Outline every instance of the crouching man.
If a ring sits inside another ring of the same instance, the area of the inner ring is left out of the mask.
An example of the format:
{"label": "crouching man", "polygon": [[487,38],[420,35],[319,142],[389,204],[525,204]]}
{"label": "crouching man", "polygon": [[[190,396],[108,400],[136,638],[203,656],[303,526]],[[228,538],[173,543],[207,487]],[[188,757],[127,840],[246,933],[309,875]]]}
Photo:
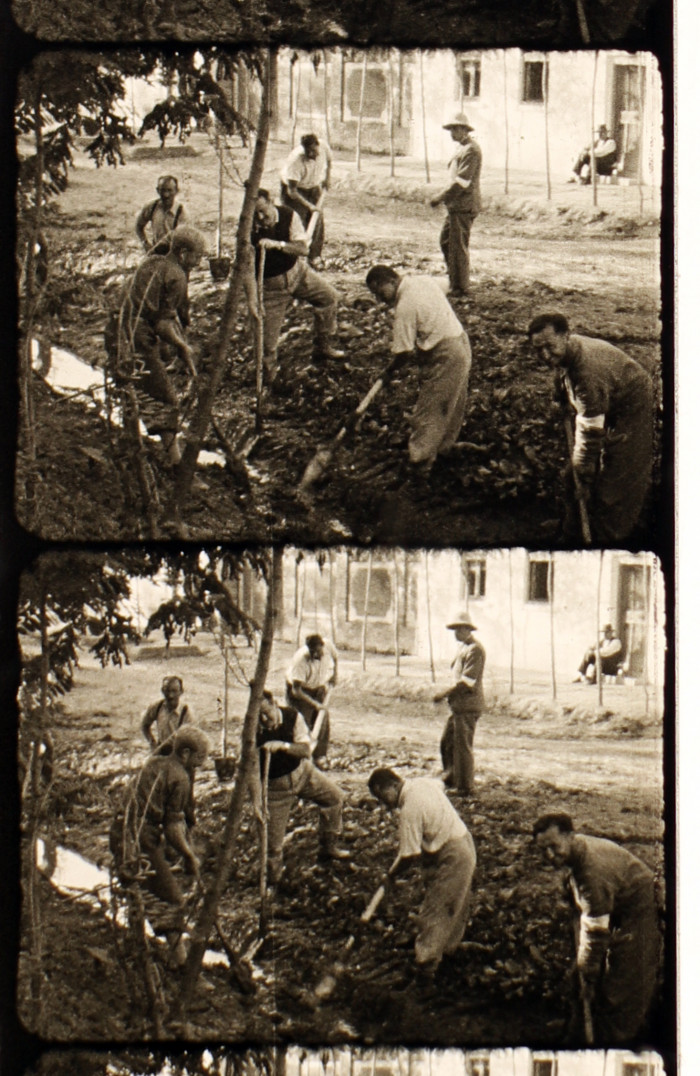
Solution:
{"label": "crouching man", "polygon": [[380,768],[373,771],[368,781],[370,792],[390,809],[399,808],[399,851],[383,881],[385,886],[419,857],[423,859],[426,877],[426,891],[418,916],[418,931],[415,942],[418,986],[429,986],[444,955],[454,953],[462,939],[468,918],[472,880],[476,862],[476,853],[471,835],[448,799],[439,780],[426,777],[403,779],[390,769]]}
{"label": "crouching man", "polygon": [[266,753],[270,755],[268,786],[268,879],[273,886],[280,882],[283,870],[283,844],[291,809],[299,799],[319,804],[319,862],[348,859],[351,853],[339,846],[339,838],[342,833],[342,807],[344,796],[337,784],[314,766],[311,760],[311,742],[304,718],[294,708],[278,706],[271,692],[265,691],[260,705],[257,741],[260,752],[261,773],[264,774]]}

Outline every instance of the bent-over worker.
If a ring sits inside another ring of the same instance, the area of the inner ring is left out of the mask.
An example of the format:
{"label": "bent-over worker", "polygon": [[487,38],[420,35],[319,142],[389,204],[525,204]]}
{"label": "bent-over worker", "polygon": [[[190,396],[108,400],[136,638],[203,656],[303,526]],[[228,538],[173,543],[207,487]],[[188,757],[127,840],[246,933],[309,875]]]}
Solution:
{"label": "bent-over worker", "polygon": [[316,762],[327,755],[330,736],[330,718],[327,708],[324,704],[330,690],[337,683],[338,665],[338,654],[332,642],[326,642],[321,635],[315,633],[306,637],[305,644],[295,652],[286,675],[286,701],[301,713],[311,734],[312,757]]}
{"label": "bent-over worker", "polygon": [[[571,333],[566,317],[560,313],[544,313],[534,318],[527,331],[534,350],[557,371],[559,398],[566,412],[575,416],[572,467],[578,479],[588,511],[593,540],[605,545],[613,545],[627,538],[639,520],[651,478],[654,414],[653,385],[650,377],[638,362],[606,341]],[[564,537],[574,540],[581,535],[573,496],[569,495],[563,525]]]}
{"label": "bent-over worker", "polygon": [[591,1004],[595,1045],[612,1047],[632,1044],[642,1030],[651,1007],[656,987],[660,950],[660,936],[653,874],[649,867],[628,851],[610,840],[576,833],[570,815],[562,812],[543,814],[533,825],[533,838],[547,861],[557,867],[567,867],[569,888],[578,912],[578,932],[576,966],[584,996]]}
{"label": "bent-over worker", "polygon": [[342,832],[342,808],[344,796],[338,784],[312,764],[309,734],[302,716],[293,707],[279,707],[271,692],[265,691],[260,705],[257,744],[260,750],[261,773],[264,773],[264,752],[270,753],[268,793],[269,826],[268,831],[268,877],[272,885],[279,884],[283,870],[283,845],[290,813],[294,805],[299,799],[317,804],[319,808],[319,842],[318,859],[319,863],[348,859],[351,854],[338,843]]}
{"label": "bent-over worker", "polygon": [[414,359],[424,372],[419,394],[409,420],[412,429],[408,444],[409,461],[425,474],[429,473],[438,455],[448,452],[456,442],[462,425],[467,401],[471,354],[468,337],[439,284],[430,276],[401,276],[391,267],[376,264],[369,271],[366,278],[367,287],[377,299],[393,309],[392,367],[397,368]]}
{"label": "bent-over worker", "polygon": [[418,931],[414,942],[419,985],[430,984],[444,955],[454,953],[463,937],[468,918],[472,880],[476,862],[476,853],[471,835],[448,799],[440,782],[430,777],[402,778],[389,768],[378,768],[369,777],[369,789],[377,799],[391,809],[399,808],[399,846],[397,855],[382,882],[386,886],[421,856],[425,869],[426,891],[418,916]]}

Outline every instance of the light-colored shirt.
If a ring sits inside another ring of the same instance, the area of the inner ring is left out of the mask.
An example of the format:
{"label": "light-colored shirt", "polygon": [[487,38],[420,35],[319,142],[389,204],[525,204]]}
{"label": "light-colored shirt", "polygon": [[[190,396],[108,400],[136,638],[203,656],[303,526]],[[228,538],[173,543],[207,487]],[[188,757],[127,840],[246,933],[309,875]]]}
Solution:
{"label": "light-colored shirt", "polygon": [[189,217],[181,203],[175,202],[171,210],[165,210],[160,199],[152,209],[153,203],[149,203],[142,209],[137,218],[136,227],[138,232],[150,223],[151,227],[152,241],[154,245],[171,233],[175,227],[189,222]]}
{"label": "light-colored shirt", "polygon": [[299,187],[306,189],[320,186],[327,179],[329,166],[332,161],[331,149],[325,141],[319,139],[318,154],[316,160],[306,157],[303,147],[296,147],[287,157],[281,170],[280,177],[283,183],[296,182]]}
{"label": "light-colored shirt", "polygon": [[448,841],[464,837],[468,833],[467,828],[446,796],[442,782],[434,778],[420,777],[405,780],[398,801],[400,811],[399,824],[399,857],[413,857],[423,852],[436,853]]}
{"label": "light-colored shirt", "polygon": [[617,148],[615,140],[609,137],[605,139],[597,139],[594,148],[594,154],[596,158],[609,156],[615,153]]}
{"label": "light-colored shirt", "polygon": [[152,725],[156,724],[156,733],[155,738],[158,745],[162,744],[172,738],[177,729],[186,724],[195,724],[194,716],[188,702],[179,702],[176,710],[171,709],[164,698],[148,707],[143,716],[141,727],[147,737],[152,731]]}
{"label": "light-colored shirt", "polygon": [[304,688],[314,689],[328,684],[335,674],[338,660],[337,652],[331,641],[325,641],[323,653],[320,660],[311,660],[307,646],[300,647],[295,653],[286,675],[287,683],[291,686],[295,682],[300,682]]}
{"label": "light-colored shirt", "polygon": [[394,311],[394,322],[392,348],[394,354],[413,351],[416,347],[420,350],[429,351],[442,340],[460,337],[464,330],[439,284],[430,276],[404,276],[399,283]]}

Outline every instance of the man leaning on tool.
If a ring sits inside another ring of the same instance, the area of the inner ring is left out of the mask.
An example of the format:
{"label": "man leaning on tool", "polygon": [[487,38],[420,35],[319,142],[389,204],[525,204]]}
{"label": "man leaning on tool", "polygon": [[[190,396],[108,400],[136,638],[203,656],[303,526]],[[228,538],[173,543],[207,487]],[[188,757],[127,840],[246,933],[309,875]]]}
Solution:
{"label": "man leaning on tool", "polygon": [[482,683],[486,657],[484,647],[473,636],[476,627],[465,613],[460,615],[447,625],[448,629],[454,631],[459,648],[451,665],[455,676],[455,684],[434,696],[435,703],[447,699],[450,709],[450,715],[444,729],[440,744],[445,784],[465,793],[473,794],[474,790],[474,755],[473,746],[476,724],[484,708],[484,697]]}
{"label": "man leaning on tool", "polygon": [[268,840],[268,877],[272,885],[278,885],[283,873],[283,845],[290,812],[298,799],[315,803],[319,806],[319,862],[348,859],[351,853],[339,846],[339,838],[342,833],[342,808],[344,796],[338,785],[312,764],[310,738],[303,717],[293,707],[279,707],[271,692],[265,691],[260,705],[257,744],[260,750],[261,773],[264,773],[265,752],[269,753],[268,811],[269,815]]}
{"label": "man leaning on tool", "polygon": [[[302,715],[316,742],[312,744],[312,757],[317,763],[327,755],[330,736],[330,721],[328,711],[324,704],[330,690],[336,684],[338,669],[338,654],[333,644],[325,641],[321,635],[315,633],[307,636],[304,645],[296,650],[286,675],[286,698],[289,705],[295,707]],[[323,711],[320,726],[315,729],[319,714]]]}
{"label": "man leaning on tool", "polygon": [[289,206],[275,206],[267,190],[259,189],[257,198],[250,240],[255,248],[256,275],[259,271],[261,255],[264,251],[263,287],[264,324],[263,329],[263,362],[269,386],[273,383],[279,371],[277,352],[279,336],[287,309],[292,299],[306,300],[314,309],[314,357],[324,359],[336,359],[344,357],[344,352],[335,348],[332,342],[337,330],[337,308],[340,294],[307,264],[306,257],[310,250],[300,218]]}
{"label": "man leaning on tool", "polygon": [[430,985],[444,954],[454,953],[463,937],[468,917],[472,879],[476,863],[476,855],[471,835],[448,799],[440,782],[434,778],[424,777],[402,779],[391,769],[381,768],[374,771],[369,778],[369,789],[376,798],[391,809],[399,808],[399,846],[397,855],[383,881],[386,886],[420,857],[425,868],[426,890],[417,920],[418,930],[415,941],[418,985]]}
{"label": "man leaning on tool", "polygon": [[[281,189],[280,195],[282,204],[291,207],[298,215],[306,229],[324,191],[330,188],[332,161],[331,148],[313,132],[301,137],[300,145],[293,150],[286,159],[280,173]],[[320,258],[324,240],[324,216],[320,210],[310,244],[309,261],[312,266]]]}
{"label": "man leaning on tool", "polygon": [[583,1003],[590,1008],[594,1044],[600,1046],[631,1045],[643,1030],[655,993],[660,952],[660,940],[653,874],[649,867],[628,851],[610,840],[576,833],[570,816],[565,813],[547,813],[538,818],[532,830],[535,842],[548,862],[557,867],[567,867],[569,888],[578,911],[576,973],[580,980]]}
{"label": "man leaning on tool", "polygon": [[480,177],[482,162],[482,151],[472,137],[473,129],[464,113],[459,112],[443,126],[459,146],[448,164],[449,184],[429,201],[431,206],[445,205],[447,213],[440,235],[440,244],[449,275],[450,294],[456,297],[468,294],[470,268],[469,247],[472,225],[481,208]]}
{"label": "man leaning on tool", "polygon": [[[637,361],[606,341],[571,333],[565,315],[556,312],[539,314],[528,327],[530,343],[537,353],[557,371],[559,396],[566,412],[575,416],[571,466],[578,481],[589,516],[593,540],[602,544],[620,543],[631,534],[641,515],[651,476],[654,416],[653,384],[650,377]],[[563,538],[574,541],[581,537],[573,498],[570,494],[563,522]]]}
{"label": "man leaning on tool", "polygon": [[471,354],[468,337],[439,284],[430,276],[401,276],[391,267],[376,264],[368,271],[366,285],[376,298],[393,309],[392,368],[398,368],[413,359],[424,372],[421,387],[409,420],[412,430],[408,444],[409,461],[423,474],[429,473],[438,455],[448,452],[456,443],[462,424],[467,401]]}

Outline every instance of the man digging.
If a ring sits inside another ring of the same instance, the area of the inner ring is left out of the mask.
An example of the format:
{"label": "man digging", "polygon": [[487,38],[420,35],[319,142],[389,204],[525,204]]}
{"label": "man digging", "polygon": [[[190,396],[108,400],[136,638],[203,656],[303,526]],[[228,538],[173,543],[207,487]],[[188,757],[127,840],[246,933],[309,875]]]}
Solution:
{"label": "man digging", "polygon": [[312,759],[323,769],[330,739],[330,719],[325,703],[330,691],[337,681],[338,665],[338,654],[333,644],[325,641],[321,635],[314,633],[307,637],[304,644],[294,654],[286,676],[286,701],[302,714],[312,737]]}
{"label": "man digging", "polygon": [[409,421],[412,429],[408,443],[408,455],[411,467],[423,477],[429,474],[439,454],[447,453],[456,442],[463,422],[466,405],[471,364],[471,351],[468,337],[439,284],[430,276],[401,276],[390,266],[374,265],[366,276],[367,287],[377,299],[393,309],[392,368],[397,369],[414,360],[424,372],[421,388]]}
{"label": "man digging", "polygon": [[399,847],[397,855],[382,882],[387,889],[393,879],[421,858],[424,865],[426,889],[418,916],[418,930],[415,941],[416,985],[420,988],[430,988],[443,955],[454,953],[462,940],[468,918],[472,880],[476,862],[476,855],[471,835],[445,794],[440,781],[427,777],[403,779],[389,768],[379,768],[372,773],[368,782],[370,791],[379,801],[391,809],[399,808]]}
{"label": "man digging", "polygon": [[268,879],[271,885],[278,886],[283,874],[283,844],[291,810],[299,799],[317,804],[319,808],[319,840],[318,861],[322,863],[348,859],[351,853],[340,846],[339,839],[342,833],[342,808],[344,796],[338,784],[312,764],[310,738],[304,719],[295,708],[278,706],[271,692],[265,691],[260,705],[257,744],[259,748],[261,773],[265,773],[265,755],[269,753],[268,806]]}

